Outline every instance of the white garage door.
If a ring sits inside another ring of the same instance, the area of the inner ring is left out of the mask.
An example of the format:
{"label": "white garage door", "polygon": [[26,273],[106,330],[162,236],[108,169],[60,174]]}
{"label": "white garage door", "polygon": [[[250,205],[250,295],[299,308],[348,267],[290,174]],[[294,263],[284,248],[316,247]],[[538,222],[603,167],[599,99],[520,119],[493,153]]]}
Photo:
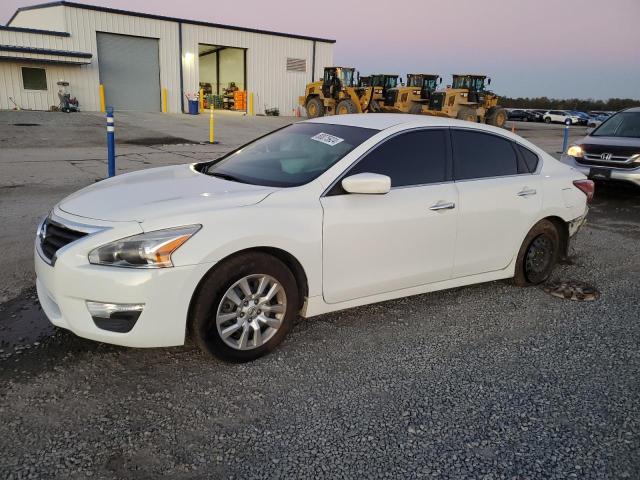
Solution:
{"label": "white garage door", "polygon": [[104,85],[106,105],[113,107],[117,110],[129,110],[153,112],[161,110],[161,101],[159,71],[159,50],[158,39],[103,33],[97,33],[98,58],[100,82]]}

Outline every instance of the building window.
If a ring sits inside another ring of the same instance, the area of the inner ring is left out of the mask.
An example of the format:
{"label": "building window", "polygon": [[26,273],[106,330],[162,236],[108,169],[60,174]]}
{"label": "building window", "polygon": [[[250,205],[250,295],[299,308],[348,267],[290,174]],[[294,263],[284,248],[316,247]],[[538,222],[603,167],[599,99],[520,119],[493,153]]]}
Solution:
{"label": "building window", "polygon": [[287,71],[304,72],[306,72],[306,59],[287,58],[287,68],[286,66]]}
{"label": "building window", "polygon": [[45,69],[40,68],[36,68],[22,67],[23,86],[25,90],[47,90],[47,84],[46,73]]}

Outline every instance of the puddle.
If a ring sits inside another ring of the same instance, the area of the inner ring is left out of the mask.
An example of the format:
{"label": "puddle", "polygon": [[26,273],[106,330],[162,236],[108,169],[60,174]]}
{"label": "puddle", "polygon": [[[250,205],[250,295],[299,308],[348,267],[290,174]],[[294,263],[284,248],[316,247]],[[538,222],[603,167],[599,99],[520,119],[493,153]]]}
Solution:
{"label": "puddle", "polygon": [[130,139],[125,139],[117,140],[117,143],[120,143],[132,145],[140,145],[144,146],[149,145],[169,145],[190,144],[188,145],[199,144],[196,142],[183,138],[167,136],[160,137],[146,137]]}

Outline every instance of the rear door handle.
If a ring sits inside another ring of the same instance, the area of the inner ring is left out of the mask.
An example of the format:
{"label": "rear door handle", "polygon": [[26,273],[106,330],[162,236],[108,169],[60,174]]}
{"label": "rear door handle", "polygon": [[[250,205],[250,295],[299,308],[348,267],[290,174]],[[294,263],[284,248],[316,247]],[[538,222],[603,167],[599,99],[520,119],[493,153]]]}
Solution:
{"label": "rear door handle", "polygon": [[523,197],[531,196],[536,194],[538,192],[534,189],[530,189],[526,187],[524,189],[517,193],[518,196]]}
{"label": "rear door handle", "polygon": [[451,202],[438,202],[430,207],[429,208],[430,210],[435,211],[450,209],[454,209],[455,207],[455,203]]}

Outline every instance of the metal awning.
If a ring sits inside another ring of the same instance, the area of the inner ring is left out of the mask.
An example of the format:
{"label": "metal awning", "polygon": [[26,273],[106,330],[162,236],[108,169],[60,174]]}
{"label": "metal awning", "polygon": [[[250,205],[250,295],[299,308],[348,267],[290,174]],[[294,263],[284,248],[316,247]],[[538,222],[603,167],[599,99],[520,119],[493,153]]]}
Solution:
{"label": "metal awning", "polygon": [[9,45],[0,45],[0,61],[14,61],[36,63],[54,63],[61,64],[82,65],[91,64],[92,53],[63,50],[30,47]]}

